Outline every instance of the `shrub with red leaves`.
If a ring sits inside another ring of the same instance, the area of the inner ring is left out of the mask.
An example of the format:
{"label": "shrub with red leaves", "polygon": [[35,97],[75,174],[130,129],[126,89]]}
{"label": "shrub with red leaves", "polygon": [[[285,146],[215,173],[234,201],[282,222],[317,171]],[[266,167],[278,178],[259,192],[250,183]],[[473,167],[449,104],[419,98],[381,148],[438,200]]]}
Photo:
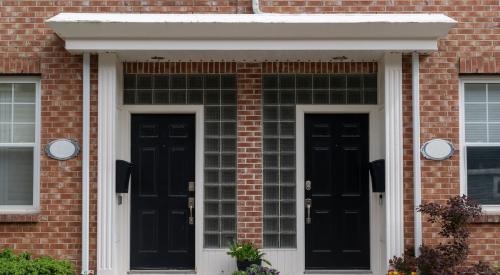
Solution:
{"label": "shrub with red leaves", "polygon": [[431,223],[440,225],[441,229],[439,233],[446,241],[434,246],[429,246],[423,245],[420,249],[420,255],[415,257],[407,251],[402,257],[394,257],[390,262],[391,266],[399,272],[406,274],[418,268],[421,275],[449,275],[453,274],[462,275],[496,275],[500,273],[494,271],[486,264],[481,262],[469,268],[462,268],[460,267],[466,260],[469,250],[468,240],[470,233],[467,227],[473,220],[481,215],[481,207],[476,203],[465,196],[457,196],[449,199],[446,205],[442,205],[435,203],[430,203],[422,204],[418,209],[419,212],[427,215],[427,221]]}

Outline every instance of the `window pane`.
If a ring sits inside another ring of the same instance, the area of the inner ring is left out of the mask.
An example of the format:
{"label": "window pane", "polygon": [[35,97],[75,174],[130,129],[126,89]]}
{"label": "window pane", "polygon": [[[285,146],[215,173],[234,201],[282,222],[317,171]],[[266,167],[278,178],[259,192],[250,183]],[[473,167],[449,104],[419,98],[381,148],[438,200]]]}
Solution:
{"label": "window pane", "polygon": [[12,124],[6,124],[0,123],[0,143],[6,143],[11,142],[11,132]]}
{"label": "window pane", "polygon": [[467,192],[469,197],[481,204],[500,204],[500,147],[467,147]]}
{"label": "window pane", "polygon": [[487,120],[487,105],[485,104],[477,104],[479,103],[467,104],[466,102],[465,107],[465,121],[468,122],[486,122]]}
{"label": "window pane", "polygon": [[123,104],[127,105],[128,104],[135,104],[136,99],[135,98],[135,90],[124,90],[123,100]]}
{"label": "window pane", "polygon": [[13,127],[13,142],[34,142],[35,140],[35,125],[33,124],[14,124]]}
{"label": "window pane", "polygon": [[488,105],[488,122],[500,122],[500,103],[491,103],[489,104]]}
{"label": "window pane", "polygon": [[33,205],[33,148],[0,148],[0,205]]}
{"label": "window pane", "polygon": [[12,105],[10,104],[0,104],[0,122],[11,122],[12,118]]}
{"label": "window pane", "polygon": [[487,136],[487,124],[483,123],[484,124],[467,124],[466,122],[465,129],[465,138],[467,142],[486,142],[488,141]]}
{"label": "window pane", "polygon": [[14,102],[19,103],[35,103],[36,89],[36,85],[33,83],[24,83],[20,84],[14,84]]}
{"label": "window pane", "polygon": [[489,102],[496,102],[500,103],[500,83],[496,83],[498,84],[489,84],[488,89],[488,96]]}
{"label": "window pane", "polygon": [[465,102],[486,102],[486,84],[474,83],[468,83],[464,85],[465,92],[464,96],[465,100]]}
{"label": "window pane", "polygon": [[0,84],[0,102],[12,102],[12,84]]}
{"label": "window pane", "polygon": [[34,123],[35,121],[35,105],[33,104],[14,104],[14,122],[29,122]]}
{"label": "window pane", "polygon": [[219,235],[218,233],[214,234],[205,233],[204,238],[204,246],[207,248],[219,248],[220,246]]}
{"label": "window pane", "polygon": [[167,90],[155,90],[153,96],[153,103],[156,104],[168,104],[169,102],[169,91]]}
{"label": "window pane", "polygon": [[136,84],[138,89],[151,89],[152,87],[152,76],[150,75],[137,75],[137,84]]}
{"label": "window pane", "polygon": [[489,127],[489,142],[500,142],[500,124],[491,124]]}
{"label": "window pane", "polygon": [[124,77],[124,88],[127,89],[135,89],[136,87],[136,75],[134,74],[125,74]]}
{"label": "window pane", "polygon": [[137,93],[137,104],[152,104],[152,91],[150,90],[138,90]]}

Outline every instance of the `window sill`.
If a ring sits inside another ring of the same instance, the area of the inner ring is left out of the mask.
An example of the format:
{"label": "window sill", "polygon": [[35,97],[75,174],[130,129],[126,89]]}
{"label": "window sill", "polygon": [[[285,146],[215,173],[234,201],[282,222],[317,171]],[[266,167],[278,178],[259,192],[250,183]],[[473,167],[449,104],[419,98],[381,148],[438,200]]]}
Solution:
{"label": "window sill", "polygon": [[484,214],[481,216],[477,218],[472,221],[473,224],[477,224],[496,223],[500,223],[500,214],[496,213],[498,214]]}
{"label": "window sill", "polygon": [[37,211],[25,211],[21,212],[5,211],[1,211],[0,209],[0,223],[36,223],[42,220],[41,214]]}

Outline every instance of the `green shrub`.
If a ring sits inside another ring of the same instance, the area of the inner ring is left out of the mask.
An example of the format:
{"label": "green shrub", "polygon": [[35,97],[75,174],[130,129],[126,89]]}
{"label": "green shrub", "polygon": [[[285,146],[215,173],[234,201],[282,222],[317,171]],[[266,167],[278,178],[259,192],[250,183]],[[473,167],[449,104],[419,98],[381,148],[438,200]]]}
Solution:
{"label": "green shrub", "polygon": [[271,263],[265,259],[263,259],[264,254],[250,242],[242,242],[234,241],[230,244],[229,251],[227,254],[234,258],[238,261],[246,261],[254,263],[262,261],[267,264],[271,266]]}
{"label": "green shrub", "polygon": [[11,249],[6,249],[2,252],[0,252],[0,275],[74,275],[75,273],[72,265],[68,261],[58,260],[48,257],[42,257],[33,259],[29,253],[25,252],[18,255],[14,254]]}

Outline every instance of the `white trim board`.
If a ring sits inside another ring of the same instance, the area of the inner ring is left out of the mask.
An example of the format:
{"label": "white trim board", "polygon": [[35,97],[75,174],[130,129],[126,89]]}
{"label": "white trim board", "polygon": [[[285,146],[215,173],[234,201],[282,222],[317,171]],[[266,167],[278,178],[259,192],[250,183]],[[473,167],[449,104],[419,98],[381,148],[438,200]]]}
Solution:
{"label": "white trim board", "polygon": [[[488,77],[480,76],[478,77],[466,76],[461,78],[459,84],[459,142],[458,149],[460,157],[460,194],[467,195],[467,173],[466,152],[465,129],[465,113],[464,90],[464,83],[500,83],[500,77]],[[492,214],[490,215],[500,214],[500,205],[481,205],[484,214]],[[500,145],[499,143],[478,143],[473,145],[482,146],[493,146]]]}

